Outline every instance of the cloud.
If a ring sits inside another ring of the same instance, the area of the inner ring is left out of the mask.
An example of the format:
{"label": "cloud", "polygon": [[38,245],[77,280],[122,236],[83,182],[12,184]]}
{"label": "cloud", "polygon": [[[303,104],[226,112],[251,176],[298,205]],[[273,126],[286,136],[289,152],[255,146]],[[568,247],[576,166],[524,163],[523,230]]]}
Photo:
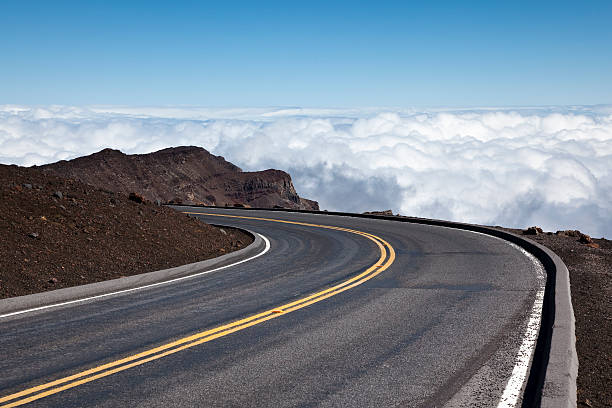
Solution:
{"label": "cloud", "polygon": [[322,208],[357,212],[376,209],[389,209],[407,215],[519,227],[539,225],[548,230],[577,228],[596,236],[612,236],[612,110],[610,106],[580,107],[444,109],[327,109],[279,108],[215,109],[191,107],[132,107],[0,106],[0,163],[26,165],[41,164],[92,153],[106,147],[116,148],[128,153],[146,153],[170,146],[197,145],[223,156],[246,170],[277,168],[290,172],[300,195],[320,201]]}

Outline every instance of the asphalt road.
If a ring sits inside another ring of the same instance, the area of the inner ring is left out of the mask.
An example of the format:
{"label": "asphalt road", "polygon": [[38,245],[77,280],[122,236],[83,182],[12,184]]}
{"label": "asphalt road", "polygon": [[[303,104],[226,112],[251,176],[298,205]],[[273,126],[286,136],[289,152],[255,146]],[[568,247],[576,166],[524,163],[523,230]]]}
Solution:
{"label": "asphalt road", "polygon": [[[270,240],[271,248],[264,256],[228,269],[171,284],[69,306],[0,319],[0,406],[22,400],[30,394],[2,402],[2,397],[149,350],[263,312],[274,310],[273,318],[163,356],[32,401],[27,405],[45,407],[157,407],[180,406],[217,407],[280,407],[477,406],[496,406],[511,374],[537,292],[543,283],[533,262],[518,249],[499,239],[464,231],[391,221],[292,213],[199,208],[192,211],[280,219],[350,228],[383,238],[390,246],[382,245],[385,255],[381,260],[381,246],[364,235],[334,229],[250,219],[201,216],[207,222],[237,226],[261,233]],[[360,284],[292,312],[274,309],[339,284],[368,270],[376,271],[386,262],[385,270]],[[396,256],[390,261],[390,247]]]}

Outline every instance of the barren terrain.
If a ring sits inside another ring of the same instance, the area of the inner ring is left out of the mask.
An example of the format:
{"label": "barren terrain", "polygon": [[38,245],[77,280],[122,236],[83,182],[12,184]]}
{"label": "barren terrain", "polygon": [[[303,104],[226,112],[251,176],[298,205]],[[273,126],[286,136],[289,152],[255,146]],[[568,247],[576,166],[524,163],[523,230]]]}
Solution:
{"label": "barren terrain", "polygon": [[251,236],[232,229],[223,230],[206,224],[166,207],[140,201],[138,196],[133,197],[136,201],[130,200],[127,195],[99,189],[74,180],[64,179],[30,168],[0,165],[0,230],[3,234],[0,244],[0,298],[12,297],[132,275],[182,265],[215,257],[246,246],[252,241]]}

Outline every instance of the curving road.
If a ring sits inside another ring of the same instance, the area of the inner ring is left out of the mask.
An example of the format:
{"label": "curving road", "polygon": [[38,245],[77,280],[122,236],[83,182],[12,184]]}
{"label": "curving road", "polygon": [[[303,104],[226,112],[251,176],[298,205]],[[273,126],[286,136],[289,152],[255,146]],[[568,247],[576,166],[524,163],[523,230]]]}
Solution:
{"label": "curving road", "polygon": [[[533,306],[544,282],[538,266],[519,249],[497,238],[453,229],[381,220],[280,212],[201,208],[182,209],[211,223],[242,227],[260,233],[271,241],[270,251],[257,259],[213,273],[169,284],[82,303],[0,319],[0,407],[24,404],[43,407],[120,406],[282,407],[469,406],[497,406],[515,367]],[[291,221],[299,224],[257,219],[252,217]]]}

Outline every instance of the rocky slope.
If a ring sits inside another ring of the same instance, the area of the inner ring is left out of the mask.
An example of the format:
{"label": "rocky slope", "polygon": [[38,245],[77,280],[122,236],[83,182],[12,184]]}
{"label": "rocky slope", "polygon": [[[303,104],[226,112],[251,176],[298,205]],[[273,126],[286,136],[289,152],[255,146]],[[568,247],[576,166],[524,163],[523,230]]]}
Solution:
{"label": "rocky slope", "polygon": [[135,192],[152,201],[225,206],[244,205],[267,208],[278,207],[297,209],[318,210],[318,202],[299,197],[292,183],[290,175],[280,170],[269,170],[254,172],[245,172],[222,157],[213,155],[201,147],[186,146],[164,149],[150,154],[134,155],[127,155],[117,150],[106,149],[91,155],[41,166],[43,170],[63,177],[72,178],[107,190],[125,193]]}
{"label": "rocky slope", "polygon": [[246,246],[252,241],[251,236],[236,230],[223,230],[206,224],[170,208],[147,203],[137,203],[124,194],[105,191],[74,180],[65,179],[31,168],[0,165],[0,230],[2,234],[0,241],[0,299],[105,280],[187,264],[218,256]]}

